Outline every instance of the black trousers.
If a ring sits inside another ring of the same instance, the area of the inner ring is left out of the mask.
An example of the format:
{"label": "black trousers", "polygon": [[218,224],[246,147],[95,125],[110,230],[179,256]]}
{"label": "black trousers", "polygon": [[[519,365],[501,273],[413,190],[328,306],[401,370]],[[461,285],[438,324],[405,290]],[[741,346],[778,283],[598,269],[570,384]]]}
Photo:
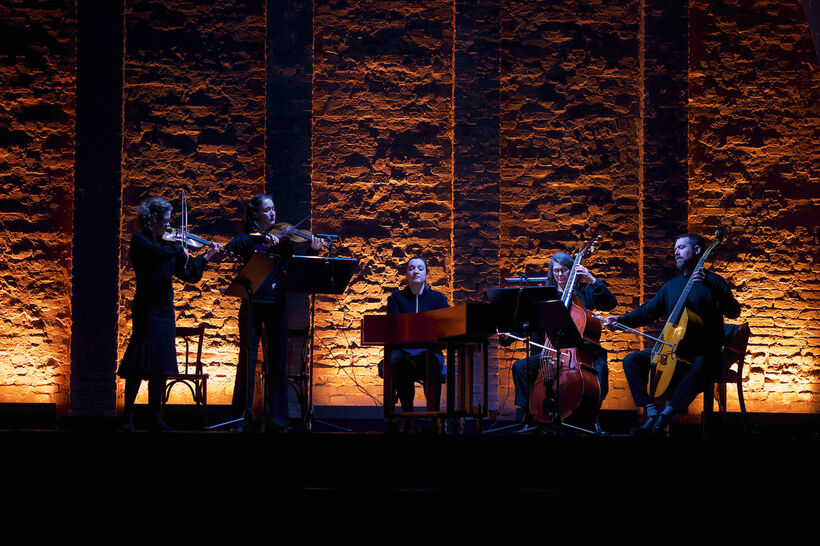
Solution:
{"label": "black trousers", "polygon": [[266,404],[264,418],[280,426],[285,426],[289,423],[287,391],[287,352],[288,320],[285,301],[283,297],[277,303],[254,303],[251,312],[251,326],[249,332],[248,321],[248,302],[243,300],[239,313],[240,350],[232,402],[232,415],[239,418],[247,407],[252,409],[258,349],[261,341],[268,367],[263,370],[265,381],[265,398]]}
{"label": "black trousers", "polygon": [[[441,353],[431,350],[427,350],[417,354],[400,349],[393,349],[391,353],[391,375],[394,391],[398,396],[403,411],[414,411],[415,381],[425,381],[427,376],[427,358],[428,354],[438,363],[439,375],[433,379],[439,381],[438,385],[446,382],[444,357]],[[379,375],[383,378],[383,362],[379,362]]]}
{"label": "black trousers", "polygon": [[[669,403],[676,413],[684,413],[698,394],[711,386],[711,381],[721,369],[722,363],[722,355],[716,351],[711,353],[697,356],[692,359],[692,364],[680,378],[672,393]],[[636,406],[643,407],[654,401],[649,395],[647,386],[649,378],[652,349],[646,349],[627,355],[623,361],[624,372],[630,389],[633,400]]]}

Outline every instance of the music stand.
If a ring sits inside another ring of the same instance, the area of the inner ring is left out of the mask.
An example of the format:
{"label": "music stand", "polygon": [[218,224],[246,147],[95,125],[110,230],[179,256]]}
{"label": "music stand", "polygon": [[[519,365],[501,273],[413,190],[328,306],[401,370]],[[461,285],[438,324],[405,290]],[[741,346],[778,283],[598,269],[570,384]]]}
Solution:
{"label": "music stand", "polygon": [[580,345],[583,340],[568,310],[562,301],[558,300],[553,300],[549,301],[541,301],[533,304],[533,311],[537,317],[541,326],[555,349],[557,350],[576,347]]}
{"label": "music stand", "polygon": [[496,319],[499,330],[506,331],[528,331],[532,329],[533,319],[538,317],[533,313],[533,304],[541,301],[560,299],[557,290],[554,286],[523,287],[516,287],[494,288],[487,290],[486,295],[488,301],[494,306]]}
{"label": "music stand", "polygon": [[[534,304],[542,301],[559,299],[557,288],[553,286],[521,286],[517,287],[511,287],[493,288],[486,291],[486,299],[493,305],[496,321],[499,331],[512,332],[524,332],[528,341],[531,337],[531,332],[538,323],[538,316],[534,310]],[[495,432],[519,426],[519,423],[495,429],[488,430],[487,432]],[[526,343],[525,348],[527,360],[531,355],[531,344]]]}
{"label": "music stand", "polygon": [[[307,427],[309,431],[315,421],[313,413],[313,370],[314,338],[315,294],[324,294],[339,295],[345,291],[359,262],[359,259],[315,256],[305,256],[297,255],[287,262],[285,275],[281,283],[285,291],[295,293],[307,293],[310,299],[309,322],[309,346],[308,403]],[[322,421],[321,423],[350,432],[350,430]]]}
{"label": "music stand", "polygon": [[[277,256],[257,251],[238,273],[223,293],[228,296],[237,297],[241,299],[247,299],[248,316],[247,321],[246,352],[244,364],[246,368],[246,405],[242,417],[207,427],[204,430],[211,430],[244,421],[246,425],[253,420],[253,393],[250,387],[252,374],[256,371],[251,369],[250,363],[252,358],[253,297],[276,264]],[[267,350],[263,342],[263,369],[267,370]],[[266,407],[269,400],[265,399],[262,405]],[[267,391],[266,385],[262,392]]]}

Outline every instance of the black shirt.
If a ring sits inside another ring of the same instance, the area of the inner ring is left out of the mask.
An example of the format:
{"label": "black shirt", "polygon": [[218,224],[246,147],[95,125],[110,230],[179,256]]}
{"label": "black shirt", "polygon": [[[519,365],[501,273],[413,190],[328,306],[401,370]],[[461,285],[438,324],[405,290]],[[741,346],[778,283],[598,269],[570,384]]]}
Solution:
{"label": "black shirt", "polygon": [[[720,350],[724,339],[724,317],[737,318],[740,314],[740,305],[734,297],[728,283],[720,276],[711,272],[706,272],[706,282],[695,282],[685,302],[685,307],[697,314],[703,321],[703,349],[711,351]],[[682,274],[666,282],[654,297],[634,310],[620,317],[617,321],[629,327],[645,326],[659,319],[667,320],[678,301],[689,279],[686,275]]]}
{"label": "black shirt", "polygon": [[[289,241],[284,241],[271,247],[259,247],[276,256],[276,263],[264,281],[257,289],[253,296],[254,301],[258,303],[275,303],[277,299],[282,297],[282,289],[278,287],[283,278],[284,266],[294,254],[294,250]],[[240,256],[245,264],[249,262],[257,250],[257,246],[252,237],[247,234],[243,233],[236,236],[224,246],[226,251]]]}
{"label": "black shirt", "polygon": [[422,312],[444,308],[449,306],[445,295],[426,286],[418,296],[413,293],[408,285],[402,289],[394,292],[387,299],[387,314],[410,313]]}

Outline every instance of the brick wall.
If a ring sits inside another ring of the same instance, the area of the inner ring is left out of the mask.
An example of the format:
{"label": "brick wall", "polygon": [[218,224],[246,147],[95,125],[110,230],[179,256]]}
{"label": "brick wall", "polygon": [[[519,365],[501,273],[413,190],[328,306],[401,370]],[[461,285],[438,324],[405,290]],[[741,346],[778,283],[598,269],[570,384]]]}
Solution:
{"label": "brick wall", "polygon": [[[580,248],[586,225],[599,226],[604,241],[598,254],[585,263],[591,270],[607,282],[624,308],[637,304],[641,297],[638,283],[640,234],[639,119],[640,68],[639,63],[639,14],[637,2],[591,2],[561,3],[505,2],[502,27],[502,73],[501,268],[503,275],[544,276],[550,256],[559,251],[573,253]],[[513,397],[508,366],[525,352],[521,346],[501,373],[499,397],[510,409]],[[613,352],[614,361],[632,340],[619,334],[605,336],[604,345]],[[609,403],[623,403],[626,392],[622,375],[613,372]]]}
{"label": "brick wall", "polygon": [[75,96],[74,13],[73,2],[6,3],[0,6],[0,180],[0,309],[0,402],[54,402],[63,410],[68,403],[69,353],[71,318],[71,223],[72,215]]}
{"label": "brick wall", "polygon": [[[431,281],[455,303],[481,300],[484,291],[512,274],[540,275],[553,252],[578,249],[586,225],[598,225],[605,241],[588,266],[611,285],[623,312],[646,300],[673,272],[668,261],[672,238],[685,228],[710,235],[718,225],[727,228],[730,239],[713,266],[733,283],[753,329],[751,371],[745,386],[752,411],[814,412],[817,408],[817,268],[818,246],[817,61],[800,5],[772,1],[639,0],[552,2],[440,0],[426,3],[302,2],[125,2],[121,244],[118,355],[130,332],[127,309],[134,287],[126,252],[136,204],[149,194],[162,194],[178,207],[180,190],[188,194],[192,230],[224,242],[235,233],[248,196],[264,188],[275,194],[287,222],[311,211],[313,230],[342,235],[341,255],[362,259],[346,294],[317,298],[316,404],[378,405],[382,385],[375,372],[380,351],[358,347],[360,316],[382,311],[387,294],[400,285],[404,261],[418,252],[429,257]],[[0,113],[0,223],[4,231],[1,268],[0,401],[48,401],[66,405],[71,323],[71,220],[74,135],[74,4],[27,0],[0,7],[0,77],[4,91]],[[207,321],[218,327],[205,349],[212,376],[211,402],[227,403],[236,369],[236,302],[219,296],[234,270],[223,263],[195,287],[176,286],[179,324]],[[643,344],[628,335],[605,333],[604,344],[611,352],[610,408],[631,408],[618,360]],[[512,411],[509,365],[524,351],[493,350],[493,408]],[[286,26],[265,21],[272,4]]]}
{"label": "brick wall", "polygon": [[689,223],[693,230],[711,234],[718,226],[727,231],[727,242],[714,267],[732,281],[743,307],[742,319],[751,323],[750,374],[744,387],[752,410],[812,412],[818,411],[820,334],[816,326],[820,280],[818,226],[820,155],[818,151],[820,76],[806,18],[798,3],[759,0],[753,3],[733,1],[711,2],[691,1],[690,27],[689,190]]}
{"label": "brick wall", "polygon": [[378,3],[326,2],[316,5],[314,20],[313,155],[313,217],[315,229],[344,235],[345,252],[361,260],[359,269],[346,294],[340,297],[321,297],[318,302],[315,379],[317,404],[369,404],[381,391],[381,381],[375,373],[379,350],[358,348],[360,318],[365,313],[384,312],[386,296],[401,285],[404,262],[416,253],[428,257],[429,280],[452,301],[453,153],[452,89],[453,83],[453,13],[451,3],[443,0],[423,3],[394,2]]}

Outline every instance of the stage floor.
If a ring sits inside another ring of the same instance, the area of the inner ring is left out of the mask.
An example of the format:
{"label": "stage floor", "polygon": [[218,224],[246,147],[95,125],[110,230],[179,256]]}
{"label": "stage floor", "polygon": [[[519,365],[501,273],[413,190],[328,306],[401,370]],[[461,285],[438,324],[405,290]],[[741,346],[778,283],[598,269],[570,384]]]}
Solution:
{"label": "stage floor", "polygon": [[491,533],[516,540],[517,531],[547,535],[571,529],[589,539],[641,536],[648,540],[758,537],[772,533],[781,538],[813,521],[817,509],[819,442],[813,438],[728,438],[704,440],[693,434],[665,439],[638,439],[617,435],[607,437],[563,436],[548,434],[387,434],[375,432],[309,432],[289,434],[211,432],[132,433],[79,429],[1,431],[4,498],[13,502],[9,517],[31,517],[30,506],[51,506],[51,513],[72,520],[78,517],[113,519],[136,517],[146,531],[158,513],[163,521],[185,518],[196,509],[211,514],[202,530],[218,533],[224,516],[233,524],[297,526],[312,536],[327,533],[337,538],[376,540],[374,533],[388,532],[388,542],[404,538],[403,528],[410,526],[413,542],[428,533],[487,539]]}

